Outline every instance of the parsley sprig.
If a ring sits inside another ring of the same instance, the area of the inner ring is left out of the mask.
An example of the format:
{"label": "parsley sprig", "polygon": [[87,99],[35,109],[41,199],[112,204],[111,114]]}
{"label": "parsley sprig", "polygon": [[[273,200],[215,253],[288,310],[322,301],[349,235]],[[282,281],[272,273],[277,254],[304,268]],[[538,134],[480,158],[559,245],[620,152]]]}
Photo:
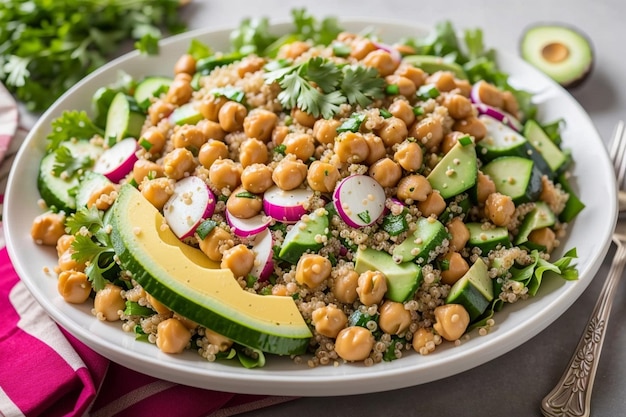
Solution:
{"label": "parsley sprig", "polygon": [[338,65],[334,62],[320,57],[314,57],[307,61],[267,72],[265,78],[268,85],[276,81],[282,89],[278,96],[280,103],[287,109],[297,108],[316,117],[331,118],[338,113],[341,105],[345,103],[367,107],[373,100],[383,98],[385,82],[376,69],[355,65]]}

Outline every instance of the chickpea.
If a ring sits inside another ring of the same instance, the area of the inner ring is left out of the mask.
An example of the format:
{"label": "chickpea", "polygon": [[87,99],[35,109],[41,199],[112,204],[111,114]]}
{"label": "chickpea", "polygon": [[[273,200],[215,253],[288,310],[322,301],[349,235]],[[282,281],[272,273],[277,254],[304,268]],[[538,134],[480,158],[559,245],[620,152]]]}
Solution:
{"label": "chickpea", "polygon": [[469,230],[463,221],[460,217],[455,217],[447,224],[447,228],[450,235],[449,244],[449,248],[453,251],[459,251],[463,249],[469,240],[470,235]]}
{"label": "chickpea", "polygon": [[184,54],[179,57],[174,67],[174,74],[185,73],[193,76],[196,71],[196,60],[192,55],[188,54]]}
{"label": "chickpea", "polygon": [[192,152],[185,148],[177,148],[171,152],[167,153],[163,159],[163,170],[165,175],[169,178],[177,180],[183,178],[188,173],[192,172],[196,165],[193,154]]}
{"label": "chickpea", "polygon": [[157,209],[161,211],[165,204],[173,194],[173,180],[165,178],[157,178],[143,182],[140,187],[141,194]]}
{"label": "chickpea", "polygon": [[315,160],[317,161],[312,162],[308,169],[307,178],[307,182],[311,189],[325,193],[329,193],[333,191],[337,183],[340,179],[340,173],[337,167],[329,163]]}
{"label": "chickpea", "polygon": [[383,141],[387,147],[391,147],[402,142],[407,138],[408,134],[408,130],[406,124],[400,119],[395,117],[391,117],[384,120],[382,126],[376,131]]}
{"label": "chickpea", "polygon": [[149,145],[149,152],[153,155],[160,154],[164,147],[166,142],[166,139],[162,131],[155,127],[149,127],[141,136],[141,140],[146,141]]}
{"label": "chickpea", "polygon": [[315,327],[316,332],[327,337],[336,338],[339,332],[344,329],[348,321],[348,319],[345,313],[337,307],[331,305],[315,309],[312,314],[312,322]]}
{"label": "chickpea", "polygon": [[423,151],[420,145],[413,141],[403,141],[397,149],[394,155],[394,159],[404,170],[411,172],[416,172],[421,170],[423,162]]}
{"label": "chickpea", "polygon": [[[152,124],[152,125],[156,125],[162,120],[168,117],[173,111],[175,107],[170,103],[164,100],[158,99],[152,103],[148,109],[148,115]],[[152,151],[156,153],[156,149]]]}
{"label": "chickpea", "polygon": [[446,203],[444,199],[438,191],[433,190],[423,201],[419,201],[417,205],[418,209],[421,211],[422,215],[427,217],[432,215],[439,216],[444,211],[446,207]]}
{"label": "chickpea", "polygon": [[413,174],[404,177],[398,182],[397,196],[400,200],[405,201],[409,200],[416,201],[424,201],[432,191],[432,187],[427,179],[423,176],[419,174]]}
{"label": "chickpea", "polygon": [[141,184],[145,179],[152,179],[162,177],[164,176],[164,167],[161,165],[150,161],[145,159],[138,159],[133,166],[132,177],[137,184]]}
{"label": "chickpea", "polygon": [[299,260],[296,267],[296,281],[301,284],[313,289],[317,287],[327,279],[330,277],[332,266],[329,260],[325,257],[315,254],[305,254]]}
{"label": "chickpea", "polygon": [[448,252],[443,258],[448,263],[447,269],[443,269],[441,272],[441,281],[445,284],[452,285],[466,274],[470,267],[465,259],[457,252]]}
{"label": "chickpea", "polygon": [[495,184],[491,178],[487,175],[479,171],[477,177],[476,185],[477,191],[477,202],[480,204],[484,204],[489,196],[490,195],[496,192]]}
{"label": "chickpea", "polygon": [[335,343],[335,350],[338,356],[347,361],[361,361],[366,359],[374,346],[375,340],[371,332],[366,328],[358,326],[350,326],[341,330],[337,336]]}
{"label": "chickpea", "polygon": [[453,131],[447,134],[446,134],[440,145],[440,150],[443,154],[447,154],[456,144],[459,138],[468,136],[466,133],[455,131]]}
{"label": "chickpea", "polygon": [[343,163],[358,163],[366,160],[369,154],[369,147],[364,137],[361,133],[345,132],[341,132],[336,139],[334,147],[334,150],[339,159]]}
{"label": "chickpea", "polygon": [[207,138],[201,129],[194,125],[184,125],[174,130],[174,132],[171,136],[172,143],[175,148],[187,148],[196,154],[200,148],[207,140]]}
{"label": "chickpea", "polygon": [[392,74],[384,78],[388,85],[394,85],[398,87],[398,94],[410,99],[412,99],[416,92],[416,87],[414,83],[410,79],[396,74]]}
{"label": "chickpea", "polygon": [[451,129],[468,134],[474,137],[476,141],[479,141],[485,137],[487,132],[486,128],[483,122],[476,117],[472,116],[464,119],[456,120]]}
{"label": "chickpea", "polygon": [[404,308],[404,304],[387,300],[382,305],[378,310],[380,315],[378,323],[380,328],[386,333],[398,335],[403,333],[408,329],[411,322],[411,315],[410,311]]}
{"label": "chickpea", "polygon": [[222,254],[234,246],[233,236],[226,230],[220,227],[216,227],[203,239],[198,239],[200,250],[206,254],[211,260],[218,262],[222,260]]}
{"label": "chickpea", "polygon": [[58,273],[65,271],[84,271],[86,267],[85,263],[76,261],[72,256],[75,250],[71,247],[64,252],[59,256],[56,269]]}
{"label": "chickpea", "polygon": [[243,79],[246,74],[256,72],[262,69],[265,63],[265,59],[253,55],[249,55],[243,58],[237,66],[237,72],[239,77]]}
{"label": "chickpea", "polygon": [[291,115],[296,122],[301,125],[305,127],[312,128],[317,120],[317,118],[312,115],[301,110],[297,108],[291,110]]}
{"label": "chickpea", "polygon": [[157,327],[157,338],[156,343],[159,349],[165,353],[170,353],[170,354],[183,352],[191,340],[191,332],[178,320],[174,318],[169,318],[159,323]]}
{"label": "chickpea", "polygon": [[193,93],[193,89],[190,82],[191,78],[189,74],[183,73],[178,73],[175,77],[170,86],[166,95],[165,100],[169,103],[174,105],[179,106],[186,103],[190,100]]}
{"label": "chickpea", "polygon": [[341,121],[334,119],[320,119],[315,122],[313,129],[313,135],[316,140],[320,143],[326,145],[334,143],[337,133],[336,129],[341,125]]}
{"label": "chickpea", "polygon": [[85,273],[76,271],[64,271],[59,274],[57,287],[59,293],[67,303],[80,304],[86,301],[90,296],[92,288],[87,276]]}
{"label": "chickpea", "polygon": [[75,239],[75,236],[70,234],[64,234],[58,239],[56,243],[57,257],[60,257],[63,253],[71,248],[71,246]]}
{"label": "chickpea", "polygon": [[519,105],[515,96],[509,91],[503,91],[502,93],[503,103],[503,107],[505,111],[517,118],[519,118]]}
{"label": "chickpea", "polygon": [[428,116],[423,119],[415,123],[411,128],[408,135],[417,138],[428,150],[436,149],[441,142],[444,136],[443,127],[440,119]]}
{"label": "chickpea", "polygon": [[357,283],[357,288],[356,290],[360,301],[366,305],[372,305],[380,303],[387,291],[387,283],[385,275],[379,271],[367,271],[360,274]]}
{"label": "chickpea", "polygon": [[59,238],[65,234],[65,215],[61,213],[46,212],[37,216],[34,220],[31,229],[31,236],[36,243],[41,245],[52,246],[56,245]]}
{"label": "chickpea", "polygon": [[221,268],[230,269],[235,277],[245,277],[251,272],[254,265],[255,256],[253,251],[243,244],[239,244],[229,249],[224,251],[221,262]]}
{"label": "chickpea", "polygon": [[252,138],[244,140],[240,147],[240,151],[239,156],[240,162],[243,168],[253,164],[264,164],[268,162],[269,158],[268,151],[266,145],[261,141],[257,139]]}
{"label": "chickpea", "polygon": [[433,326],[434,329],[440,336],[449,341],[454,341],[459,339],[465,332],[469,324],[470,318],[468,312],[462,305],[456,304],[446,304],[435,308],[434,313],[436,322]]}
{"label": "chickpea", "polygon": [[243,122],[243,128],[244,132],[248,138],[254,138],[267,143],[271,138],[272,132],[278,121],[278,116],[273,112],[263,109],[258,108],[249,112]]}
{"label": "chickpea", "polygon": [[309,160],[313,155],[315,151],[315,145],[313,136],[305,133],[290,133],[284,138],[283,144],[285,147],[285,153],[295,155],[297,159],[304,161]]}
{"label": "chickpea", "polygon": [[504,104],[504,99],[501,91],[495,86],[483,80],[481,80],[474,85],[474,90],[478,97],[479,101],[490,106],[499,108],[503,108]]}
{"label": "chickpea", "polygon": [[421,69],[408,64],[401,64],[395,72],[396,75],[402,76],[411,80],[417,88],[418,88],[425,84],[428,74]]}
{"label": "chickpea", "polygon": [[471,116],[473,109],[471,101],[467,98],[459,94],[449,94],[444,97],[442,105],[447,108],[450,116],[455,119],[464,119]]}
{"label": "chickpea", "polygon": [[202,145],[199,151],[198,156],[198,160],[202,166],[206,168],[210,168],[215,161],[219,159],[227,159],[229,155],[228,147],[225,143],[218,140],[210,139]]}
{"label": "chickpea", "polygon": [[368,146],[369,152],[367,157],[364,162],[368,165],[372,165],[377,161],[385,157],[386,155],[386,149],[385,144],[382,139],[378,136],[372,133],[365,133],[363,136]]}
{"label": "chickpea", "polygon": [[358,283],[359,274],[353,270],[349,270],[339,276],[335,276],[331,290],[336,299],[340,302],[347,304],[352,304],[357,299],[358,295],[356,290]]}
{"label": "chickpea", "polygon": [[[428,330],[424,328],[419,328],[414,334],[412,340],[412,346],[415,351],[423,355],[430,353],[435,348],[434,336],[433,332]],[[429,344],[431,348],[429,350]]]}
{"label": "chickpea", "polygon": [[455,79],[456,85],[456,87],[461,95],[469,98],[471,93],[472,86],[468,80]]}
{"label": "chickpea", "polygon": [[404,122],[406,126],[410,126],[415,120],[415,115],[413,111],[413,107],[405,100],[396,100],[389,106],[388,111],[395,117],[400,119]]}
{"label": "chickpea", "polygon": [[280,188],[287,191],[294,189],[300,186],[307,176],[307,167],[303,162],[298,160],[292,155],[288,155],[278,163],[272,174],[272,178],[275,184]]}
{"label": "chickpea", "polygon": [[236,163],[230,159],[220,159],[215,161],[214,161],[209,170],[209,181],[219,190],[226,188],[232,190],[241,184],[241,177],[242,169],[241,165]]}
{"label": "chickpea", "polygon": [[112,206],[117,196],[117,188],[115,184],[111,183],[107,183],[99,188],[94,190],[90,195],[86,203],[86,207],[90,208],[94,206],[99,210],[105,211]]}
{"label": "chickpea", "polygon": [[376,162],[370,166],[368,174],[378,182],[382,187],[395,187],[402,176],[402,170],[399,164],[388,158],[383,158]]}
{"label": "chickpea", "polygon": [[118,286],[108,283],[107,283],[104,288],[96,292],[94,300],[94,310],[98,317],[107,321],[116,321],[120,319],[120,312],[125,309],[125,302],[121,294],[122,289]]}
{"label": "chickpea", "polygon": [[246,191],[243,187],[239,187],[232,192],[228,198],[226,205],[229,213],[237,218],[246,219],[250,218],[256,215],[261,211],[263,204],[261,199],[257,196]]}
{"label": "chickpea", "polygon": [[528,239],[531,242],[541,245],[545,247],[547,253],[551,253],[554,249],[556,244],[556,236],[553,230],[548,227],[544,227],[533,231],[529,234]]}
{"label": "chickpea", "polygon": [[368,67],[372,67],[378,70],[379,74],[383,77],[393,74],[398,67],[400,63],[394,59],[389,52],[381,49],[376,49],[365,56],[362,61],[362,64]]}
{"label": "chickpea", "polygon": [[218,121],[222,129],[227,132],[241,131],[243,128],[243,123],[248,111],[245,106],[235,101],[228,101],[221,106],[218,115]]}
{"label": "chickpea", "polygon": [[219,112],[223,105],[229,100],[222,96],[210,96],[210,97],[201,101],[198,108],[206,120],[217,122],[219,121]]}
{"label": "chickpea", "polygon": [[231,348],[233,341],[228,338],[209,329],[205,327],[205,336],[210,344],[218,346],[219,352],[225,352]]}
{"label": "chickpea", "polygon": [[485,213],[492,222],[497,226],[506,226],[512,221],[515,213],[515,205],[510,197],[497,192],[489,195],[489,196],[485,202]]}
{"label": "chickpea", "polygon": [[150,307],[159,314],[162,315],[171,315],[171,310],[166,306],[149,294],[146,294],[146,298]]}
{"label": "chickpea", "polygon": [[427,82],[434,84],[437,89],[441,92],[448,92],[456,88],[456,84],[454,76],[451,72],[447,71],[438,71],[428,77]]}
{"label": "chickpea", "polygon": [[279,59],[294,59],[298,57],[310,49],[310,45],[306,42],[302,41],[295,41],[281,46],[278,52],[277,57]]}
{"label": "chickpea", "polygon": [[226,133],[221,127],[219,123],[210,120],[204,119],[199,121],[196,125],[202,132],[204,136],[207,140],[211,140],[211,139],[219,141],[223,141],[225,137]]}
{"label": "chickpea", "polygon": [[369,53],[374,51],[378,49],[374,43],[370,39],[364,38],[359,38],[354,40],[351,44],[351,51],[350,56],[357,60],[361,60],[365,58]]}
{"label": "chickpea", "polygon": [[272,178],[272,170],[269,166],[262,164],[252,164],[243,169],[241,176],[241,183],[244,189],[256,194],[262,194],[274,184]]}
{"label": "chickpea", "polygon": [[276,146],[281,145],[289,132],[289,127],[287,126],[276,126],[272,132],[271,139],[272,143]]}

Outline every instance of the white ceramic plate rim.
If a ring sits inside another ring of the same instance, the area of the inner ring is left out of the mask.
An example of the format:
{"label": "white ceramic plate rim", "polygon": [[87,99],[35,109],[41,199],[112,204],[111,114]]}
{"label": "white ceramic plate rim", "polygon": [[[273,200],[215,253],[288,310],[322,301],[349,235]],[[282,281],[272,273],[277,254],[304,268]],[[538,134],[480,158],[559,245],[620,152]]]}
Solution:
{"label": "white ceramic plate rim", "polygon": [[[579,195],[588,206],[577,218],[559,252],[574,246],[578,247],[580,280],[567,283],[559,279],[547,279],[536,298],[509,306],[496,315],[496,327],[486,336],[473,335],[460,347],[442,346],[429,356],[410,354],[398,360],[369,367],[356,364],[346,364],[309,369],[306,365],[296,365],[287,358],[269,358],[266,368],[249,370],[229,363],[208,363],[192,352],[181,355],[164,355],[155,346],[134,341],[133,335],[122,331],[119,323],[101,323],[91,315],[87,306],[76,306],[65,303],[57,293],[55,277],[42,271],[56,263],[54,249],[35,246],[29,234],[32,219],[41,212],[36,203],[38,198],[36,186],[37,167],[44,151],[46,135],[50,128],[50,122],[65,110],[89,109],[91,96],[98,87],[115,82],[121,69],[134,76],[154,74],[156,68],[163,68],[162,74],[169,74],[177,57],[186,50],[190,40],[195,37],[217,49],[226,50],[230,29],[196,30],[165,40],[161,45],[161,54],[156,57],[140,56],[136,51],[121,57],[82,80],[55,103],[40,119],[29,135],[17,156],[10,175],[4,206],[4,224],[9,254],[22,281],[51,317],[80,340],[107,358],[137,371],[175,382],[208,389],[244,393],[307,396],[347,395],[395,389],[429,382],[465,371],[504,354],[533,337],[559,317],[583,292],[595,275],[610,245],[610,236],[617,217],[615,185],[610,161],[602,141],[587,114],[568,93],[545,76],[510,53],[498,52],[498,58],[501,69],[512,75],[511,82],[537,93],[536,100],[544,122],[564,117],[567,123],[563,136],[565,146],[571,149],[575,162],[574,173]],[[352,32],[375,27],[383,40],[394,41],[404,35],[423,33],[424,29],[407,22],[365,19],[342,20],[343,27]],[[288,24],[275,25],[276,31],[287,31]]]}

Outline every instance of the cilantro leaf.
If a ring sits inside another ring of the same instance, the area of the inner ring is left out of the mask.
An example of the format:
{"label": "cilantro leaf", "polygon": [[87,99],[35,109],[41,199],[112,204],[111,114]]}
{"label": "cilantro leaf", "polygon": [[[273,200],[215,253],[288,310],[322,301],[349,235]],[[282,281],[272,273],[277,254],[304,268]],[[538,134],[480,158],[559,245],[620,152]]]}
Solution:
{"label": "cilantro leaf", "polygon": [[342,30],[339,26],[336,18],[332,17],[326,17],[320,22],[312,15],[308,13],[304,7],[300,9],[292,9],[292,16],[296,34],[303,40],[311,40],[316,44],[329,45]]}
{"label": "cilantro leaf", "polygon": [[68,148],[63,145],[55,150],[55,160],[52,171],[55,176],[59,177],[64,174],[71,177],[82,170],[91,166],[94,162],[92,158],[87,155],[81,156],[74,156]]}
{"label": "cilantro leaf", "polygon": [[60,143],[73,139],[85,140],[90,139],[95,135],[103,135],[104,131],[96,126],[89,117],[85,111],[64,111],[62,115],[51,122],[52,129],[47,138],[47,150],[50,151],[57,149]]}
{"label": "cilantro leaf", "polygon": [[316,57],[308,61],[305,68],[307,78],[311,81],[317,84],[318,87],[325,93],[333,92],[339,84],[342,74],[338,67],[332,61],[327,61],[320,57]]}
{"label": "cilantro leaf", "polygon": [[384,93],[385,81],[379,75],[377,70],[371,67],[353,65],[344,67],[343,71],[344,77],[341,83],[341,89],[345,95],[349,104],[365,107],[372,103],[373,99],[380,99],[384,97]]}
{"label": "cilantro leaf", "polygon": [[200,41],[196,39],[192,39],[188,48],[187,53],[193,57],[196,61],[207,57],[212,55],[212,51],[211,48]]}
{"label": "cilantro leaf", "polygon": [[157,55],[159,51],[159,47],[158,43],[159,37],[151,33],[146,33],[148,34],[143,35],[139,40],[135,42],[135,48],[139,50],[142,54],[151,55]]}
{"label": "cilantro leaf", "polygon": [[66,232],[73,235],[80,233],[79,232],[83,227],[92,234],[97,232],[100,229],[104,227],[102,216],[98,209],[94,205],[90,208],[84,207],[80,208],[66,219]]}

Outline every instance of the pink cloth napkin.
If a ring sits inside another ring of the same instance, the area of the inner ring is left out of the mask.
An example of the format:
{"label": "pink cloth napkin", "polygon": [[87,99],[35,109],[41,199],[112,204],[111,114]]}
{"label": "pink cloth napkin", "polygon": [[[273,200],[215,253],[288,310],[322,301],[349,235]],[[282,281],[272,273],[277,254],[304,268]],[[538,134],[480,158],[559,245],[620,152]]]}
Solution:
{"label": "pink cloth napkin", "polygon": [[[143,416],[194,417],[204,416],[223,417],[230,416],[290,400],[292,398],[235,394],[201,389],[177,384],[145,375],[121,366],[96,353],[62,329],[51,319],[31,295],[14,270],[6,251],[0,222],[0,416],[46,416],[139,417]],[[7,174],[15,152],[27,133],[26,129],[17,127],[17,108],[12,98],[0,83],[0,161],[8,152],[0,167],[0,206],[2,201]]]}

